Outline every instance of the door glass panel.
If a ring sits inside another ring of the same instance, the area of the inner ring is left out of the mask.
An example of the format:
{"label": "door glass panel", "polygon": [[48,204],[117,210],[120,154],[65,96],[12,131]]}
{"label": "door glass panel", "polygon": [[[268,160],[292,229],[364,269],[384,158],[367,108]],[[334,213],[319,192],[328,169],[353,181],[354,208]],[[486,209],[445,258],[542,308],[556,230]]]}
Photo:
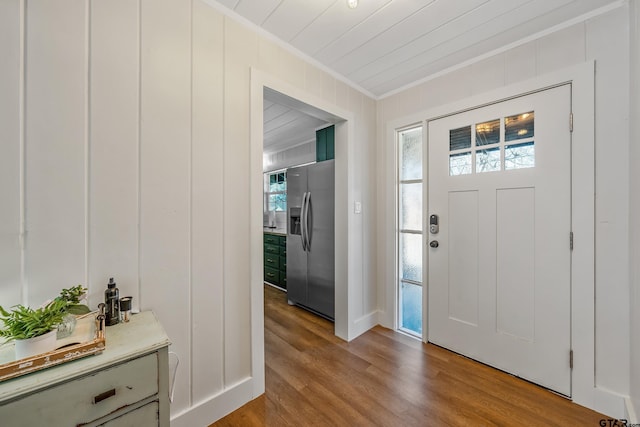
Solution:
{"label": "door glass panel", "polygon": [[401,282],[400,315],[400,327],[414,332],[417,334],[422,334],[422,286],[405,282]]}
{"label": "door glass panel", "polygon": [[476,145],[480,146],[499,143],[500,141],[500,119],[490,121],[476,124]]}
{"label": "door glass panel", "polygon": [[400,228],[403,230],[421,230],[422,226],[422,183],[405,183],[400,184],[401,202]]}
{"label": "door glass panel", "polygon": [[[398,142],[398,160],[397,211],[397,251],[398,255],[397,288],[398,303],[397,308],[399,329],[412,335],[420,336],[422,332],[422,264],[423,190],[422,155],[423,151],[422,142],[422,125],[397,132]],[[471,127],[466,127],[466,143],[469,148],[471,143],[470,134]]]}
{"label": "door glass panel", "polygon": [[400,157],[401,161],[400,174],[400,180],[417,180],[422,179],[422,129],[420,128],[400,132],[400,138],[401,150]]}
{"label": "door glass panel", "polygon": [[534,137],[534,111],[523,113],[505,118],[505,141],[513,141],[515,140]]}
{"label": "door glass panel", "polygon": [[476,172],[485,172],[500,171],[500,146],[494,148],[488,149],[480,150],[476,152]]}
{"label": "door glass panel", "polygon": [[469,174],[472,172],[472,157],[471,152],[466,152],[464,153],[454,154],[450,154],[449,159],[449,172],[450,176],[453,176]]}
{"label": "door glass panel", "polygon": [[401,259],[401,278],[418,282],[422,281],[422,234],[400,233]]}
{"label": "door glass panel", "polygon": [[535,167],[535,146],[533,141],[525,143],[512,145],[507,145],[505,148],[505,169],[509,170]]}
{"label": "door glass panel", "polygon": [[461,128],[450,130],[450,151],[465,149],[471,147],[471,126],[467,126]]}

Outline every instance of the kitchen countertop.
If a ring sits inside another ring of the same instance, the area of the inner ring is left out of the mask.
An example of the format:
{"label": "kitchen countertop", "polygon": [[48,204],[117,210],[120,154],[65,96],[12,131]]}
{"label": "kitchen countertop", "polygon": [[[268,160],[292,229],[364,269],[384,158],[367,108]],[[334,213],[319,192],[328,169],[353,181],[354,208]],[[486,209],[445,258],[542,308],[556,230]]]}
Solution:
{"label": "kitchen countertop", "polygon": [[266,233],[268,233],[286,236],[287,235],[287,231],[286,228],[276,228],[266,227],[267,226],[263,227],[263,231]]}

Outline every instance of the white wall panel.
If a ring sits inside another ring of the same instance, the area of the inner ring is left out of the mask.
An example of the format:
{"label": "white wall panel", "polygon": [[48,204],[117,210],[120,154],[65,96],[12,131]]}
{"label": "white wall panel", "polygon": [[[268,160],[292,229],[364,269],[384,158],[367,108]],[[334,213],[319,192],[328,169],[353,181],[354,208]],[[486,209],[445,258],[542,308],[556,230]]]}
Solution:
{"label": "white wall panel", "polygon": [[628,18],[620,9],[586,23],[586,42],[588,59],[596,59],[596,257],[596,385],[628,395],[629,383],[629,308],[627,302],[629,295],[629,261],[627,249],[629,245],[628,205],[629,183],[629,164],[626,160],[629,149],[629,136],[628,115],[629,101]]}
{"label": "white wall panel", "polygon": [[323,72],[314,66],[310,64],[305,64],[305,89],[310,93],[317,97],[321,97],[323,91],[322,82]]}
{"label": "white wall panel", "polygon": [[250,269],[247,264],[249,243],[249,189],[252,184],[262,186],[262,182],[250,183],[247,167],[249,163],[250,119],[249,113],[250,109],[250,65],[257,63],[257,36],[245,28],[225,17],[225,60],[224,83],[225,96],[224,135],[224,180],[225,190],[222,202],[224,217],[224,278],[225,332],[225,384],[230,385],[250,375],[251,351],[250,334]]}
{"label": "white wall panel", "polygon": [[265,72],[276,75],[278,73],[280,66],[280,55],[282,48],[273,42],[260,37],[258,44],[258,67]]}
{"label": "white wall panel", "polygon": [[[636,309],[640,306],[640,223],[640,194],[637,190],[640,186],[640,168],[634,167],[640,163],[640,137],[640,82],[635,78],[630,78],[631,88],[630,92],[631,104],[630,120],[631,126],[631,135],[630,140],[637,142],[630,145],[630,192],[631,198],[630,203],[631,251],[630,255],[631,263],[631,296],[630,300],[631,316],[631,350],[630,395],[636,417],[640,414],[640,310]],[[635,0],[630,3],[631,43],[630,49],[631,69],[630,76],[640,76],[640,2]]]}
{"label": "white wall panel", "polygon": [[471,87],[473,95],[493,89],[504,86],[505,82],[505,59],[504,55],[497,55],[471,65],[471,72],[473,76],[473,83]]}
{"label": "white wall panel", "polygon": [[532,78],[536,75],[536,42],[531,42],[517,47],[504,53],[505,59],[504,69],[505,77],[505,84],[509,84],[527,79]]}
{"label": "white wall panel", "polygon": [[[61,0],[57,2],[8,0],[0,4],[0,50],[8,65],[0,70],[1,138],[13,143],[0,145],[3,179],[0,183],[0,233],[9,231],[8,241],[0,234],[2,273],[20,277],[20,249],[16,247],[20,222],[20,107],[25,104],[27,244],[26,255],[26,285],[0,286],[13,301],[28,289],[29,304],[57,295],[61,288],[81,283],[90,285],[91,306],[100,301],[107,278],[116,277],[122,295],[131,294],[141,309],[156,311],[180,359],[172,415],[175,425],[204,425],[250,399],[262,388],[259,368],[251,364],[260,358],[260,343],[251,346],[252,305],[261,298],[251,294],[249,261],[250,239],[249,189],[262,183],[249,183],[250,147],[250,69],[258,63],[285,84],[354,113],[349,138],[358,138],[358,148],[365,151],[374,135],[363,129],[368,126],[375,132],[375,103],[288,52],[207,6],[203,0]],[[376,305],[374,275],[362,286],[375,251],[373,242],[367,252],[358,255],[357,292],[349,296],[360,302],[358,315],[374,316]],[[360,188],[354,194],[368,206],[371,192],[368,164],[375,161],[373,150],[349,171],[350,183],[356,178]],[[370,217],[374,219],[373,206],[349,233],[349,240],[359,239],[357,250],[375,239],[372,225],[367,241],[361,235]],[[25,27],[20,23],[20,5],[27,5]],[[21,77],[25,83],[26,101],[20,105]],[[347,125],[338,126],[337,134],[345,138]],[[22,76],[20,55],[25,55],[26,68]],[[25,46],[20,46],[21,31],[25,30]]]}
{"label": "white wall panel", "polygon": [[377,176],[375,139],[376,131],[375,123],[366,118],[375,116],[375,103],[372,99],[363,96],[362,109],[362,122],[367,124],[362,131],[362,138],[365,144],[364,159],[361,172],[364,180],[362,201],[363,205],[363,252],[364,263],[363,282],[365,286],[364,297],[364,314],[374,313],[378,310],[377,295],[377,264],[375,260],[378,251],[377,238],[378,240],[377,225],[378,210],[376,208],[376,194],[377,186],[371,185]]}
{"label": "white wall panel", "polygon": [[537,41],[536,67],[536,71],[538,75],[546,73],[574,64],[582,62],[586,59],[585,54],[585,24],[581,23],[557,32],[550,35]]}
{"label": "white wall panel", "polygon": [[89,184],[90,188],[89,243],[89,276],[90,294],[94,305],[101,301],[109,277],[114,277],[122,296],[133,296],[133,307],[139,307],[138,207],[139,193],[138,182],[139,158],[139,2],[127,0],[91,0],[90,103],[89,107],[90,139]]}
{"label": "white wall panel", "polygon": [[140,204],[141,213],[140,232],[141,305],[143,309],[154,309],[172,341],[172,349],[177,352],[181,362],[176,380],[175,399],[172,405],[172,413],[188,407],[190,394],[190,300],[190,220],[191,102],[191,0],[142,0],[141,19],[141,172]]}
{"label": "white wall panel", "polygon": [[[280,50],[279,63],[278,75],[290,83],[299,87],[304,87],[305,83],[305,63],[299,58],[295,56],[288,51],[284,50]],[[250,54],[250,50],[245,53]]]}
{"label": "white wall panel", "polygon": [[333,104],[336,104],[336,80],[328,74],[323,72],[322,75],[322,97],[327,101]]}
{"label": "white wall panel", "polygon": [[86,178],[85,174],[86,146],[87,48],[86,20],[88,4],[82,0],[63,0],[55,2],[41,1],[27,2],[26,17],[26,225],[27,232],[26,265],[28,280],[28,303],[38,304],[57,295],[61,288],[86,283],[85,264],[85,226]]}
{"label": "white wall panel", "polygon": [[224,196],[223,129],[223,16],[199,0],[193,0],[193,69],[192,129],[193,135],[192,158],[192,222],[191,231],[192,317],[192,395],[195,403],[223,389],[224,345],[224,318],[225,308],[223,302],[223,238],[224,220],[221,202]]}
{"label": "white wall panel", "polygon": [[3,65],[0,69],[0,167],[1,174],[0,185],[0,303],[5,309],[21,302],[21,251],[20,242],[21,202],[21,151],[22,147],[21,134],[21,88],[21,59],[22,55],[21,44],[22,19],[21,4],[19,0],[0,1],[0,55],[3,59]]}

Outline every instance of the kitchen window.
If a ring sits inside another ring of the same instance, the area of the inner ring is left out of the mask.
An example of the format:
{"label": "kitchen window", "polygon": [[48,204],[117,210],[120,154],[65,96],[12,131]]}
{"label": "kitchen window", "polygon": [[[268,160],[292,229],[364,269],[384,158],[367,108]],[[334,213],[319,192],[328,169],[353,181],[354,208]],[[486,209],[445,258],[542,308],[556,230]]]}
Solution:
{"label": "kitchen window", "polygon": [[265,174],[265,211],[270,212],[285,212],[287,208],[287,200],[286,171],[283,170]]}

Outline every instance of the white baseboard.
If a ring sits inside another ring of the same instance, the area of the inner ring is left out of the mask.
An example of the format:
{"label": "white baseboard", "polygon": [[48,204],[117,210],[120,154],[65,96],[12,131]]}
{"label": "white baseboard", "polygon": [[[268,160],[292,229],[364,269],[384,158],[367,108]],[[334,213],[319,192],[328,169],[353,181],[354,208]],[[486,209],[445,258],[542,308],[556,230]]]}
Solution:
{"label": "white baseboard", "polygon": [[206,427],[239,408],[253,399],[253,378],[248,378],[201,402],[195,404],[186,410],[171,417],[171,427],[195,427],[199,426]]}
{"label": "white baseboard", "polygon": [[633,403],[630,397],[626,397],[625,400],[625,419],[627,419],[629,425],[630,424],[638,424],[640,421],[639,421],[633,405]]}
{"label": "white baseboard", "polygon": [[378,324],[378,311],[376,310],[366,315],[361,317],[353,322],[353,325],[350,329],[348,339],[350,341],[356,338]]}
{"label": "white baseboard", "polygon": [[591,405],[584,405],[609,417],[620,419],[625,418],[625,398],[628,397],[600,387],[595,387],[593,390],[593,395],[594,399]]}

